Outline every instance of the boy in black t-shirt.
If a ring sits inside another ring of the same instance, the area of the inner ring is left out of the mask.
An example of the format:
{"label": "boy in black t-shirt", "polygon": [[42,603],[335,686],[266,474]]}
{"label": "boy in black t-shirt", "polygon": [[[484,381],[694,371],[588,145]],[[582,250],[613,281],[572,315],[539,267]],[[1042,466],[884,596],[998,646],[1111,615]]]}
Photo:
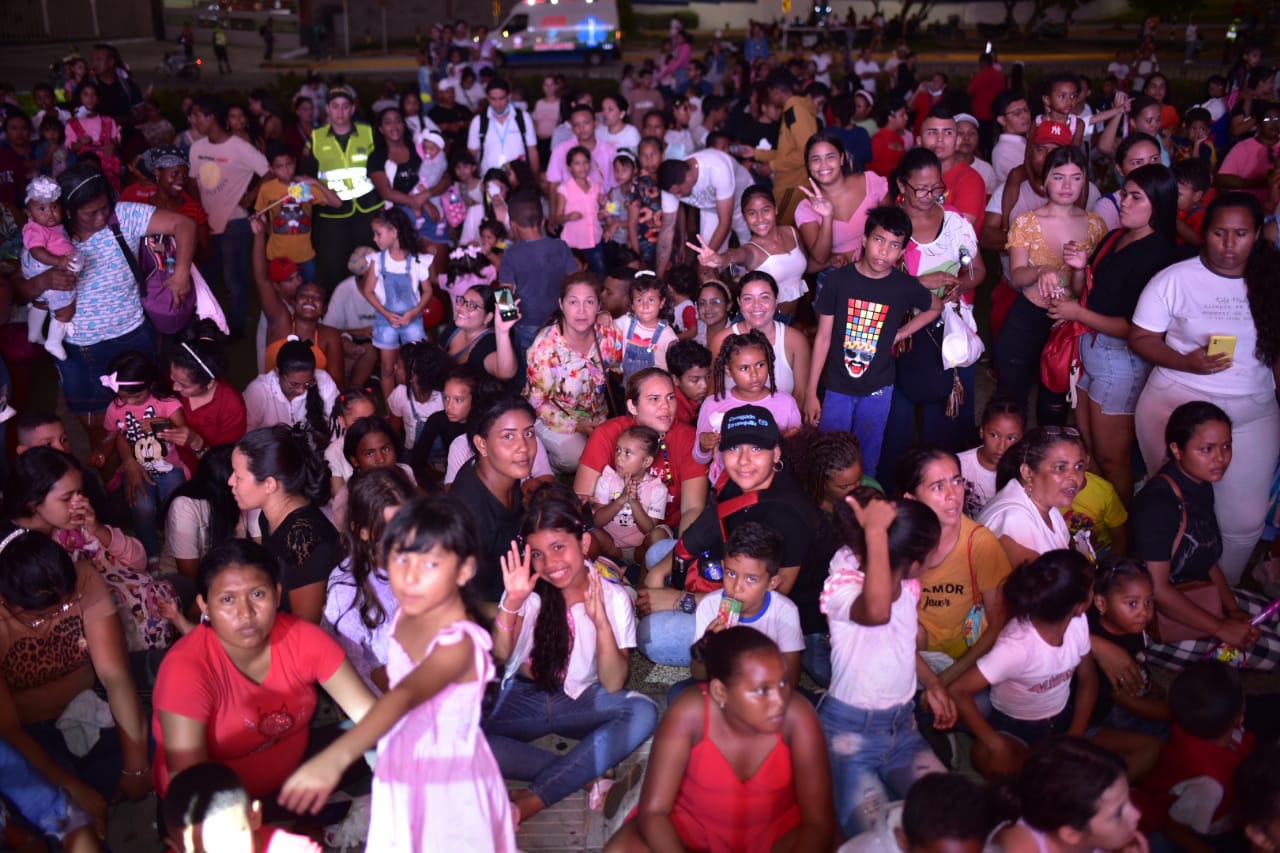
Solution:
{"label": "boy in black t-shirt", "polygon": [[[897,207],[881,206],[868,212],[863,253],[855,263],[833,271],[826,277],[815,304],[818,320],[805,403],[805,418],[825,432],[850,431],[859,439],[866,475],[875,476],[895,378],[894,346],[938,318],[943,303],[914,277],[897,268],[912,232],[909,216]],[[816,389],[825,372],[826,394],[820,403]],[[908,310],[920,312],[903,324]],[[833,346],[833,330],[840,332]]]}

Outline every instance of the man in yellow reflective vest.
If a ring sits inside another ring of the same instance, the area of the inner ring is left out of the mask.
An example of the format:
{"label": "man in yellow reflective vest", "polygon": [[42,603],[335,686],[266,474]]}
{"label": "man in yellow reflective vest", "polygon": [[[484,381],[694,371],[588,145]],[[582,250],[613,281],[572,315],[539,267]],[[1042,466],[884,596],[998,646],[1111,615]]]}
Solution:
{"label": "man in yellow reflective vest", "polygon": [[335,86],[329,90],[327,99],[329,124],[312,131],[312,152],[318,163],[318,178],[341,198],[342,206],[335,208],[316,209],[313,215],[313,242],[316,253],[317,281],[331,292],[347,274],[347,262],[354,249],[362,245],[372,246],[372,220],[375,212],[382,208],[382,201],[368,175],[367,162],[373,152],[374,138],[371,125],[354,121],[356,98],[354,91],[348,86]]}

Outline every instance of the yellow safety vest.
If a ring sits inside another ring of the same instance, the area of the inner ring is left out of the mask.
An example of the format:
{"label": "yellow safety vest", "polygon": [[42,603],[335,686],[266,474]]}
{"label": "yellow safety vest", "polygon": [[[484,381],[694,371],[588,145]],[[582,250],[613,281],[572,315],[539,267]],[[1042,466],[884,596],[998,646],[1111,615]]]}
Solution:
{"label": "yellow safety vest", "polygon": [[367,161],[373,151],[374,138],[371,126],[361,122],[355,122],[345,148],[341,145],[328,124],[312,132],[312,152],[318,163],[318,176],[345,204],[336,212],[316,213],[327,218],[346,218],[356,212],[367,213],[382,207],[381,199],[375,195],[365,206],[358,203],[360,199],[373,193],[375,188],[368,176]]}

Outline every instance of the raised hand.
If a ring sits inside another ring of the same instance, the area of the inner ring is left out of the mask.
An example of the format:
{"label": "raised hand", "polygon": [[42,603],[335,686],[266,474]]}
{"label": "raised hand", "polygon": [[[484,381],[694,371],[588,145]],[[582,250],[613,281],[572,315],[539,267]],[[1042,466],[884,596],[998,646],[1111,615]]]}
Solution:
{"label": "raised hand", "polygon": [[697,236],[698,243],[687,242],[686,245],[697,254],[699,265],[715,269],[721,266],[721,259],[718,253],[717,253],[707,245],[701,234]]}
{"label": "raised hand", "polygon": [[820,188],[814,180],[809,178],[809,188],[801,184],[796,187],[809,199],[812,210],[823,219],[830,218],[835,211],[832,202],[824,196]]}
{"label": "raised hand", "polygon": [[505,604],[509,610],[519,610],[535,588],[537,580],[541,578],[540,574],[533,570],[529,547],[525,545],[521,547],[519,540],[514,540],[507,554],[500,557],[500,562],[506,596]]}
{"label": "raised hand", "polygon": [[881,498],[873,499],[865,506],[861,505],[857,500],[850,496],[845,498],[860,525],[867,531],[876,530],[888,531],[896,518],[897,507],[892,501]]}

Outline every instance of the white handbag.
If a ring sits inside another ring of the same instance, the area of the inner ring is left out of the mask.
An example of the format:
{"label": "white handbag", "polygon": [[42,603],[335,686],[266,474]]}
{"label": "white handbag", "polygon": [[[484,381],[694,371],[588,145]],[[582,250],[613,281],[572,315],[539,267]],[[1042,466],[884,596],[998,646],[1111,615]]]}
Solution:
{"label": "white handbag", "polygon": [[985,350],[985,345],[978,333],[972,305],[961,303],[944,305],[942,315],[944,329],[941,347],[942,360],[944,368],[949,369],[969,366],[977,362]]}

